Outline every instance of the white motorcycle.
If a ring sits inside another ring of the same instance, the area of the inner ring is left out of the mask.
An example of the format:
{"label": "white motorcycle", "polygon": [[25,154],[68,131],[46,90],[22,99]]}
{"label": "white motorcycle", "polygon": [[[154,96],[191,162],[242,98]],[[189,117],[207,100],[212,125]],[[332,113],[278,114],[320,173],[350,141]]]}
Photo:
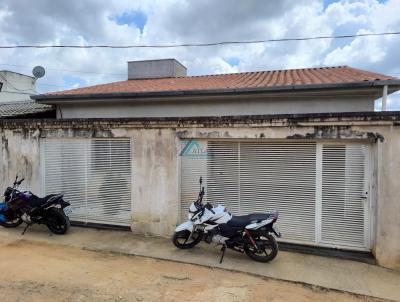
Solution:
{"label": "white motorcycle", "polygon": [[191,203],[189,210],[189,220],[179,225],[176,229],[172,239],[175,246],[181,249],[187,249],[192,248],[203,240],[207,243],[215,242],[218,245],[222,245],[220,263],[222,263],[226,248],[244,253],[252,259],[261,262],[268,262],[275,258],[278,252],[278,246],[274,236],[281,237],[280,233],[274,225],[278,218],[278,212],[257,213],[241,216],[234,216],[229,213],[224,206],[219,205],[214,207],[209,203],[203,204],[202,201],[204,194],[204,187],[202,187],[202,179],[200,176],[200,190],[198,198],[195,202]]}

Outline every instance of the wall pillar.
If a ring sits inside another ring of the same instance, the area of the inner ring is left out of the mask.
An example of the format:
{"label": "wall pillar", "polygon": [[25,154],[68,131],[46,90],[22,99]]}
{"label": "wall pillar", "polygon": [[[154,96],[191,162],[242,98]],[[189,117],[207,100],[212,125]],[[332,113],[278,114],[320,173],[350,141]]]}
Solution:
{"label": "wall pillar", "polygon": [[133,177],[133,218],[132,231],[135,233],[168,236],[174,231],[178,219],[180,198],[179,197],[179,168],[178,145],[175,131],[171,129],[144,129],[136,131],[134,136],[133,159],[134,164]]}
{"label": "wall pillar", "polygon": [[400,179],[400,133],[396,126],[391,126],[384,129],[383,135],[385,140],[378,145],[378,187],[377,210],[377,223],[376,238],[375,255],[379,264],[386,267],[400,270]]}

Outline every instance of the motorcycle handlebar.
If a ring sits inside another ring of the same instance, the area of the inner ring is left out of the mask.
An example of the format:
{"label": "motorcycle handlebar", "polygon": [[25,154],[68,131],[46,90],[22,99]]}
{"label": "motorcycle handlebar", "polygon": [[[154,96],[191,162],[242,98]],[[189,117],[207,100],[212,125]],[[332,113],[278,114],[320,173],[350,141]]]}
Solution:
{"label": "motorcycle handlebar", "polygon": [[19,185],[24,181],[24,178],[22,178],[22,179],[18,181],[18,175],[17,175],[13,184],[14,186]]}
{"label": "motorcycle handlebar", "polygon": [[21,185],[21,184],[24,180],[24,178],[20,179],[22,180],[16,181],[14,182],[14,186],[18,186]]}

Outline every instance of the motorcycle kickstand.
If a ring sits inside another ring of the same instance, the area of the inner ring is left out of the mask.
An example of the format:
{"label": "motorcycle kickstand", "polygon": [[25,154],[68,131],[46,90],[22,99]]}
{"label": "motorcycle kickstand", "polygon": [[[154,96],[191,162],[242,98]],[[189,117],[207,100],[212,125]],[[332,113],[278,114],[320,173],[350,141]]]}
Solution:
{"label": "motorcycle kickstand", "polygon": [[221,255],[220,262],[219,263],[221,264],[223,260],[226,249],[226,244],[224,244],[221,249],[222,254]]}
{"label": "motorcycle kickstand", "polygon": [[27,224],[22,233],[23,236],[27,230],[32,224]]}

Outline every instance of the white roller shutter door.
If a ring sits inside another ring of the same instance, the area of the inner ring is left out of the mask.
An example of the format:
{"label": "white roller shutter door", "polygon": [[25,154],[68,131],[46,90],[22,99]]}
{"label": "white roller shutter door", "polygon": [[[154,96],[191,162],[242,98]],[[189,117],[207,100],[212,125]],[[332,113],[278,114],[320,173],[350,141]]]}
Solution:
{"label": "white roller shutter door", "polygon": [[366,174],[366,167],[368,163],[369,154],[367,146],[356,144],[346,145],[342,144],[336,145],[323,145],[322,180],[322,201],[321,242],[330,244],[347,245],[362,248],[366,248],[368,244],[368,193]]}
{"label": "white roller shutter door", "polygon": [[[303,142],[215,141],[198,140],[195,144],[208,151],[200,158],[182,155],[182,176],[181,181],[182,219],[186,219],[188,206],[198,196],[198,179],[201,175],[206,181],[206,199],[216,204],[224,204],[234,215],[242,215],[254,212],[263,212],[276,209],[280,212],[279,227],[284,235],[283,241],[316,245],[363,250],[369,250],[368,175],[369,145],[342,143],[323,144],[310,141]],[[183,146],[187,145],[187,140]]]}
{"label": "white roller shutter door", "polygon": [[42,143],[43,186],[45,194],[64,193],[66,201],[70,202],[73,208],[73,214],[71,214],[71,220],[87,223],[96,223],[129,226],[131,222],[131,181],[132,177],[131,150],[131,139],[44,139]]}
{"label": "white roller shutter door", "polygon": [[316,179],[315,175],[316,159],[316,143],[240,143],[241,164],[240,173],[241,205],[241,213],[246,214],[253,212],[263,212],[271,210],[277,210],[282,214],[277,225],[285,235],[286,240],[308,242],[315,240],[315,199]]}

